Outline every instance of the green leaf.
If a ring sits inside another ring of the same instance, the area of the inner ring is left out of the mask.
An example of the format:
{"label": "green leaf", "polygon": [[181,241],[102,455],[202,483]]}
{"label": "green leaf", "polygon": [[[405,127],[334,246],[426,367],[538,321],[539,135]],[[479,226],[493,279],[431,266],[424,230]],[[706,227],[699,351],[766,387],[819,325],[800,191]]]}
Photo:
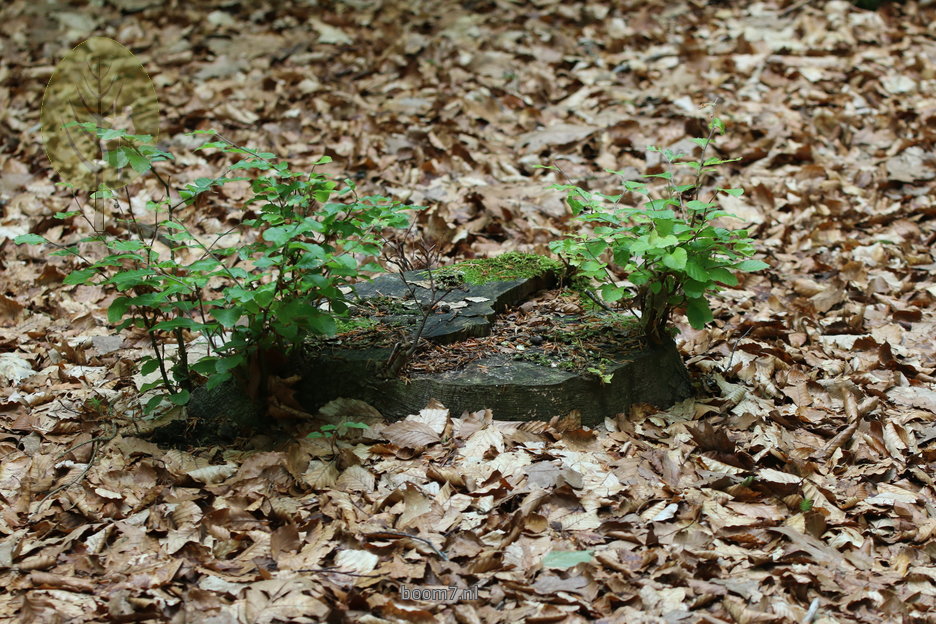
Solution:
{"label": "green leaf", "polygon": [[47,243],[47,239],[39,235],[35,234],[25,234],[14,237],[14,243],[18,245],[23,244],[29,244],[31,245]]}
{"label": "green leaf", "polygon": [[703,165],[706,169],[714,167],[718,165],[739,161],[741,158],[725,159],[721,159],[717,157],[712,157],[704,161]]}
{"label": "green leaf", "polygon": [[348,421],[341,424],[342,427],[350,429],[359,429],[361,430],[370,428],[368,424],[360,422]]}
{"label": "green leaf", "polygon": [[115,139],[124,137],[128,134],[125,130],[113,128],[97,128],[96,132],[102,141],[110,141]]}
{"label": "green leaf", "polygon": [[678,239],[672,235],[661,236],[655,231],[649,235],[649,248],[654,249],[661,249],[679,244]]}
{"label": "green leaf", "polygon": [[718,188],[717,190],[736,197],[743,196],[744,190],[740,188]]}
{"label": "green leaf", "polygon": [[706,323],[711,322],[714,318],[713,314],[707,302],[703,297],[691,298],[687,299],[686,307],[687,317],[691,326],[695,329],[702,329]]}
{"label": "green leaf", "polygon": [[113,285],[119,290],[125,290],[138,285],[146,283],[148,277],[155,275],[155,270],[151,269],[137,269],[135,270],[121,271],[106,281]]}
{"label": "green leaf", "polygon": [[668,238],[672,236],[676,222],[674,220],[665,218],[653,218],[653,223],[657,233],[660,237],[664,237]]}
{"label": "green leaf", "polygon": [[216,363],[216,369],[218,373],[226,373],[235,369],[243,364],[245,360],[244,355],[234,355],[221,358],[218,359]]}
{"label": "green leaf", "polygon": [[629,279],[631,283],[637,286],[640,286],[647,283],[651,279],[652,275],[648,271],[644,270],[638,270],[633,272],[629,275]]}
{"label": "green leaf", "polygon": [[709,269],[709,274],[712,280],[729,286],[735,286],[739,283],[737,277],[730,271],[724,268],[718,267]]}
{"label": "green leaf", "polygon": [[214,388],[219,386],[233,377],[233,375],[229,373],[223,373],[221,374],[217,374],[211,375],[205,385],[206,389],[210,390]]}
{"label": "green leaf", "polygon": [[697,263],[695,259],[687,259],[685,270],[686,274],[691,278],[700,282],[705,282],[710,280],[708,272]]}
{"label": "green leaf", "polygon": [[708,280],[704,281],[697,281],[690,278],[683,283],[682,288],[683,292],[687,298],[698,298],[703,296],[708,288],[712,285],[712,282]]}
{"label": "green leaf", "polygon": [[679,206],[679,201],[675,199],[671,198],[664,198],[662,199],[655,199],[645,203],[646,208],[650,211],[663,209],[667,206]]}
{"label": "green leaf", "polygon": [[121,320],[131,305],[131,298],[127,297],[117,297],[111,304],[108,309],[108,321],[113,324]]}
{"label": "green leaf", "polygon": [[194,152],[203,149],[224,149],[228,147],[228,145],[222,141],[209,141],[195,148]]}
{"label": "green leaf", "polygon": [[592,561],[592,551],[584,550],[586,551],[552,551],[548,553],[543,557],[542,562],[543,567],[550,568],[568,569],[580,563],[586,563]]}
{"label": "green leaf", "polygon": [[139,371],[141,375],[145,376],[150,374],[157,370],[159,366],[159,360],[155,357],[151,356],[147,356],[142,362]]}
{"label": "green leaf", "polygon": [[184,405],[188,403],[190,399],[190,392],[184,389],[168,397],[169,401],[175,405],[180,406]]}
{"label": "green leaf", "polygon": [[114,241],[108,245],[108,247],[117,251],[136,251],[147,246],[142,241],[136,240],[117,240],[119,241]]}
{"label": "green leaf", "polygon": [[139,391],[142,393],[148,392],[152,390],[157,388],[161,388],[166,387],[162,379],[156,379],[158,380],[143,384],[139,387]]}
{"label": "green leaf", "polygon": [[718,206],[718,203],[714,202],[704,202],[696,200],[691,200],[686,203],[687,208],[694,211],[704,211]]}
{"label": "green leaf", "polygon": [[138,173],[144,173],[150,170],[152,166],[149,160],[134,150],[126,150],[126,156],[130,166]]}
{"label": "green leaf", "polygon": [[82,269],[73,271],[67,276],[64,278],[63,283],[67,285],[79,285],[87,283],[96,273],[96,269]]}
{"label": "green leaf", "polygon": [[208,376],[214,373],[216,369],[216,362],[218,358],[215,356],[203,356],[196,362],[190,365],[191,370],[197,373]]}
{"label": "green leaf", "polygon": [[296,228],[293,226],[281,226],[277,227],[270,227],[265,230],[262,237],[263,239],[280,247],[284,246],[296,233]]}
{"label": "green leaf", "polygon": [[150,329],[157,331],[162,331],[178,329],[193,329],[197,330],[199,325],[197,322],[191,319],[182,317],[183,318],[175,318],[157,323]]}
{"label": "green leaf", "polygon": [[588,260],[583,263],[580,266],[581,271],[587,274],[591,275],[595,275],[599,274],[603,271],[605,266],[604,263],[599,262],[592,260]]}
{"label": "green leaf", "polygon": [[159,395],[151,398],[145,405],[143,409],[143,414],[147,415],[153,412],[160,406],[164,399],[164,395]]}
{"label": "green leaf", "polygon": [[621,299],[626,292],[626,289],[612,284],[603,284],[599,290],[604,300],[610,303],[613,303]]}
{"label": "green leaf", "polygon": [[318,313],[310,316],[305,322],[309,330],[317,334],[327,336],[334,336],[337,332],[337,328],[335,320],[331,315],[324,313]]}
{"label": "green leaf", "polygon": [[674,270],[684,270],[687,263],[687,254],[685,249],[681,247],[677,247],[673,252],[663,255],[662,259],[662,263],[667,267]]}
{"label": "green leaf", "polygon": [[220,323],[224,327],[228,329],[234,327],[237,322],[242,316],[242,312],[235,308],[215,308],[210,311],[210,315]]}
{"label": "green leaf", "polygon": [[770,267],[771,266],[759,260],[745,260],[734,265],[734,269],[746,272],[750,272],[759,271]]}
{"label": "green leaf", "polygon": [[119,169],[125,167],[128,163],[128,159],[126,153],[126,148],[120,148],[116,150],[104,152],[104,161],[112,167]]}

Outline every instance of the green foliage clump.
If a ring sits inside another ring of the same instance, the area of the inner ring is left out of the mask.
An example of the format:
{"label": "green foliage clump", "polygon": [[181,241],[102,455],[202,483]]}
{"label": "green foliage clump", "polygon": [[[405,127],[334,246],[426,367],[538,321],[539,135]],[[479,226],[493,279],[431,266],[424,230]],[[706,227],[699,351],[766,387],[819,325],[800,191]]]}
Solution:
{"label": "green foliage clump", "polygon": [[[641,176],[664,181],[664,189],[657,198],[653,197],[647,182],[623,180],[623,193],[611,195],[586,190],[574,184],[554,185],[550,187],[564,191],[574,219],[583,226],[580,230],[550,244],[551,249],[576,269],[577,274],[596,284],[604,303],[639,308],[642,333],[652,342],[659,343],[664,339],[672,311],[684,307],[691,326],[698,329],[714,318],[705,296],[723,287],[738,285],[735,271],[751,272],[767,268],[767,263],[749,258],[756,252],[752,240],[745,229],[731,230],[716,226],[712,221],[719,217],[734,216],[721,209],[717,200],[720,195],[741,196],[743,189],[715,187],[706,201],[700,198],[705,177],[720,165],[738,160],[706,156],[717,133],[724,133],[725,125],[714,115],[710,122],[708,136],[692,139],[701,149],[702,155],[696,160],[668,149],[648,148],[661,154],[669,167],[669,171]],[[677,184],[673,171],[679,167],[687,167],[696,174],[689,184]],[[636,206],[623,201],[627,195],[644,195],[649,200]],[[630,285],[619,285],[614,273],[626,275]],[[608,171],[622,177],[624,172]]]}
{"label": "green foliage clump", "polygon": [[[64,278],[67,285],[94,284],[117,292],[108,310],[108,319],[119,330],[140,329],[148,334],[154,353],[142,360],[140,373],[160,372],[160,378],[142,390],[162,389],[173,403],[185,404],[197,382],[205,381],[209,388],[227,381],[237,370],[265,374],[266,353],[287,353],[299,344],[303,335],[334,335],[348,308],[342,287],[355,281],[362,273],[382,270],[378,264],[362,260],[379,256],[383,244],[382,229],[406,226],[405,205],[382,196],[359,197],[349,179],[343,186],[319,173],[296,171],[270,153],[261,153],[236,145],[212,131],[198,131],[190,134],[211,134],[213,139],[199,147],[241,157],[220,176],[200,179],[174,190],[153,166],[174,157],[153,144],[150,137],[73,121],[70,125],[117,145],[103,156],[103,163],[114,168],[131,167],[139,173],[153,172],[163,188],[163,198],[147,201],[146,208],[154,214],[155,226],[137,223],[132,212],[121,208],[116,191],[102,186],[91,198],[112,202],[115,212],[125,217],[128,234],[113,234],[119,230],[92,227],[94,233],[53,253],[78,258],[82,266]],[[221,243],[228,232],[218,232],[210,243],[201,242],[178,217],[180,207],[191,206],[213,190],[232,181],[249,181],[252,192],[247,217],[237,226],[243,242],[227,246]],[[190,363],[187,348],[193,334],[204,336],[210,353]],[[88,243],[104,248],[104,256],[97,261],[82,255]],[[19,237],[17,243],[49,244],[42,236],[32,234]],[[177,344],[177,356],[168,359],[164,346],[167,341]],[[85,215],[79,210],[55,215],[66,220]],[[145,406],[149,412],[160,404],[162,396],[156,396]],[[161,254],[156,240],[169,246]],[[323,157],[315,165],[327,163],[331,158]]]}

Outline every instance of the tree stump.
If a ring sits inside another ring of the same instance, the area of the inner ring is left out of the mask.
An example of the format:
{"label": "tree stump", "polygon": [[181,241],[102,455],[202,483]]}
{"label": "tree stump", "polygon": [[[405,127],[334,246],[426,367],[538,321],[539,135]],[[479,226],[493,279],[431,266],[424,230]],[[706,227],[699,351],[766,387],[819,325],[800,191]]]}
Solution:
{"label": "tree stump", "polygon": [[[610,323],[599,315],[538,314],[534,326],[499,322],[505,311],[521,304],[533,294],[556,284],[556,270],[547,268],[538,273],[514,279],[496,279],[449,293],[429,318],[422,337],[438,347],[415,354],[415,364],[428,357],[436,370],[408,371],[403,378],[384,378],[381,374],[393,348],[393,334],[401,338],[412,333],[420,318],[419,307],[431,297],[426,273],[406,272],[408,282],[417,285],[417,304],[398,275],[384,275],[355,289],[362,302],[356,315],[371,326],[353,330],[327,340],[318,339],[308,342],[294,364],[302,378],[296,388],[296,399],[312,413],[331,400],[344,397],[365,400],[391,421],[417,413],[434,397],[455,414],[487,408],[500,420],[546,420],[579,409],[583,424],[594,425],[641,402],[665,408],[692,395],[688,374],[673,341],[653,346],[644,344],[618,316]],[[578,352],[592,353],[592,362]]]}
{"label": "tree stump", "polygon": [[[293,357],[287,373],[299,375],[294,397],[306,413],[314,413],[333,399],[348,398],[366,401],[390,421],[417,413],[435,398],[455,414],[489,408],[499,420],[546,420],[578,410],[584,425],[595,425],[642,402],[664,408],[691,396],[690,379],[674,342],[648,346],[637,333],[637,324],[619,315],[569,312],[568,306],[551,309],[548,301],[518,308],[538,292],[556,287],[561,266],[542,257],[505,253],[491,271],[478,273],[472,264],[465,273],[471,283],[446,295],[430,316],[424,329],[422,347],[402,376],[388,378],[383,373],[395,343],[410,337],[421,318],[420,308],[432,297],[426,272],[406,272],[407,282],[416,286],[416,302],[398,275],[389,274],[355,286],[356,308],[344,331],[331,338],[309,337]],[[165,430],[164,440],[199,444],[232,439],[244,431],[264,427],[264,405],[245,396],[243,382],[230,381],[212,390],[196,388],[188,407],[188,418]],[[434,278],[443,275],[449,268],[434,272]],[[564,300],[557,289],[553,302]]]}

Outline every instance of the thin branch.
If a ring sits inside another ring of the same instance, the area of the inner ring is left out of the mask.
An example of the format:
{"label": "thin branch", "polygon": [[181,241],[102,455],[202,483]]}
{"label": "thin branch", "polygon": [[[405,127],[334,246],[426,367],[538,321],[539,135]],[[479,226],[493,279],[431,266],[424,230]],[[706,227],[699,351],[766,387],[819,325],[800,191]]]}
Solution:
{"label": "thin branch", "polygon": [[85,467],[82,471],[76,478],[69,482],[61,485],[48,492],[40,501],[35,511],[30,514],[29,519],[31,520],[39,511],[44,503],[53,496],[59,492],[69,488],[83,479],[89,471],[93,464],[100,446],[102,442],[106,443],[116,438],[117,432],[109,436],[98,436],[67,449],[58,456],[61,457],[87,444],[93,444],[91,455]]}
{"label": "thin branch", "polygon": [[377,531],[363,534],[368,537],[384,537],[388,536],[393,537],[402,537],[420,541],[426,544],[444,561],[448,561],[448,557],[444,552],[440,550],[427,539],[407,533],[389,530]]}

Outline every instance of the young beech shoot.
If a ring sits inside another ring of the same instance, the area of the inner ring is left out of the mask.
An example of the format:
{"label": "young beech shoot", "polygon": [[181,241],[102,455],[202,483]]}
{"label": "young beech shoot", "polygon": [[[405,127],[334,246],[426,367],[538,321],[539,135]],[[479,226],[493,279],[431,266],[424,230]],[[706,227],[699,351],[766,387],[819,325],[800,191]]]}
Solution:
{"label": "young beech shoot", "polygon": [[[712,187],[703,200],[703,184],[718,166],[738,160],[710,156],[715,136],[726,129],[722,120],[712,115],[707,136],[692,139],[702,153],[696,160],[668,149],[648,148],[661,154],[668,168],[665,172],[641,176],[647,181],[623,180],[622,193],[608,196],[573,184],[559,184],[549,187],[566,192],[566,200],[580,229],[550,244],[550,248],[593,284],[607,305],[639,310],[641,330],[651,342],[658,343],[664,340],[672,312],[677,309],[685,309],[690,325],[698,330],[714,318],[705,296],[724,287],[738,285],[736,271],[751,272],[767,268],[768,264],[750,257],[756,252],[746,229],[729,230],[716,224],[717,217],[733,217],[719,206],[719,197],[724,195],[741,196],[743,189]],[[688,183],[678,184],[675,173],[685,168],[694,174]],[[649,185],[658,180],[661,190],[654,195]],[[635,205],[626,200],[642,197],[646,199]],[[623,177],[623,172],[608,170],[612,174]],[[561,172],[557,166],[543,167]]]}

